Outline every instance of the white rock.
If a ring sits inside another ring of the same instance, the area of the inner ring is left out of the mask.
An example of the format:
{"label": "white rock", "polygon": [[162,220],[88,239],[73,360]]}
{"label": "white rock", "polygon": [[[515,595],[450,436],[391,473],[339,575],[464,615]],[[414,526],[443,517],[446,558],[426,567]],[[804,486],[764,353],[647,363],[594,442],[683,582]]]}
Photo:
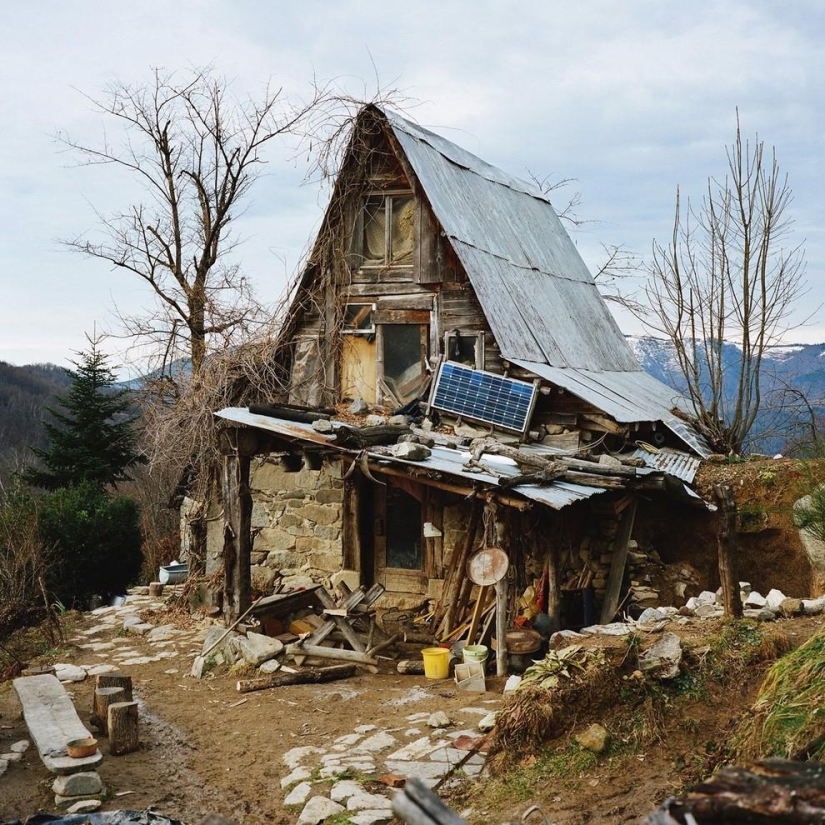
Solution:
{"label": "white rock", "polygon": [[775,621],[777,616],[770,608],[766,607],[752,609],[748,608],[743,609],[743,616],[746,618],[751,618],[760,621]]}
{"label": "white rock", "polygon": [[355,751],[364,752],[378,752],[387,748],[391,747],[398,742],[390,733],[383,731],[379,731],[366,739],[354,748]]}
{"label": "white rock", "polygon": [[825,596],[813,599],[803,599],[802,602],[803,613],[807,615],[818,615],[825,611]]}
{"label": "white rock", "polygon": [[351,811],[374,809],[391,809],[391,801],[386,797],[376,794],[371,794],[361,789],[360,792],[349,797],[347,801],[346,808]]}
{"label": "white rock", "polygon": [[746,608],[763,608],[766,604],[766,599],[758,591],[751,591],[746,598],[743,603]]}
{"label": "white rock", "polygon": [[169,641],[175,638],[178,634],[177,628],[171,624],[154,627],[147,635],[147,640],[150,642],[156,642]]}
{"label": "white rock", "polygon": [[745,598],[752,592],[752,588],[751,583],[747,582],[739,582],[740,593],[744,594],[743,598]]}
{"label": "white rock", "polygon": [[379,823],[389,822],[392,818],[392,813],[391,809],[379,809],[377,810],[363,810],[351,816],[349,820],[352,825],[379,825]]}
{"label": "white rock", "polygon": [[432,740],[429,736],[424,736],[408,744],[391,754],[388,758],[393,760],[408,761],[420,759],[443,745],[441,742]]}
{"label": "white rock", "polygon": [[118,669],[117,666],[110,664],[97,664],[86,669],[89,676],[94,676],[116,671]]}
{"label": "white rock", "polygon": [[[123,628],[126,629],[133,625],[141,624],[142,621],[139,615],[135,613],[129,613],[123,617]],[[107,626],[103,626],[104,628]]]}
{"label": "white rock", "polygon": [[574,641],[581,638],[584,635],[572,630],[565,629],[553,633],[549,639],[549,645],[550,649],[554,650],[562,648],[576,642]]}
{"label": "white rock", "polygon": [[62,796],[87,796],[101,793],[104,788],[99,774],[95,771],[84,771],[77,773],[58,776],[54,781],[52,788],[53,792]]}
{"label": "white rock", "polygon": [[696,616],[703,619],[716,618],[720,617],[724,615],[724,609],[721,605],[704,603],[706,604],[701,604],[695,609],[694,614]]}
{"label": "white rock", "polygon": [[337,737],[334,741],[337,744],[347,745],[348,746],[356,744],[361,738],[361,734],[355,733]]}
{"label": "white rock", "polygon": [[[354,730],[357,733],[361,734],[365,734],[373,731],[377,729],[377,726],[373,724],[365,724],[357,726]],[[415,715],[419,718],[422,718],[428,714],[423,714],[423,716]]]}
{"label": "white rock", "polygon": [[284,806],[292,806],[303,805],[306,801],[311,793],[312,787],[309,782],[301,782],[292,789],[284,799]]}
{"label": "white rock", "polygon": [[283,652],[283,643],[278,640],[263,634],[249,632],[246,636],[237,638],[237,644],[245,661],[257,666]]}
{"label": "white rock", "polygon": [[24,753],[28,750],[30,746],[30,742],[27,740],[19,740],[11,745],[9,749],[11,752],[18,753]]}
{"label": "white rock", "polygon": [[585,627],[581,629],[581,633],[587,635],[625,636],[631,633],[632,629],[629,625],[621,622],[615,622],[607,624]]}
{"label": "white rock", "polygon": [[22,753],[16,752],[8,752],[0,754],[0,758],[8,762],[20,762],[22,759]]}
{"label": "white rock", "polygon": [[[655,678],[665,680],[675,678],[679,673],[679,666],[682,656],[681,640],[677,634],[665,631],[652,647],[640,655],[639,662],[642,672],[650,675]],[[706,605],[700,607],[711,607]]]}
{"label": "white rock", "polygon": [[78,814],[91,813],[98,810],[103,803],[99,800],[82,800],[69,807],[66,813],[73,814]]}
{"label": "white rock", "polygon": [[55,665],[55,675],[58,680],[62,681],[79,682],[84,681],[87,677],[87,673],[85,669],[81,667],[69,664],[59,663]]}
{"label": "white rock", "polygon": [[130,624],[126,629],[128,633],[141,636],[145,635],[153,629],[153,625],[146,623],[138,623],[136,624]]}
{"label": "white rock", "polygon": [[345,810],[341,805],[325,797],[319,796],[315,796],[310,799],[305,806],[298,819],[297,825],[318,825],[328,818]]}
{"label": "white rock", "polygon": [[1,757],[0,758],[0,777],[4,774],[8,768],[9,762]]}
{"label": "white rock", "polygon": [[710,591],[705,590],[701,592],[697,598],[698,605],[705,604],[713,605],[717,603],[717,593]]}
{"label": "white rock", "polygon": [[637,625],[645,626],[648,625],[653,625],[668,619],[668,615],[660,609],[654,608],[645,608],[637,620]]}
{"label": "white rock", "polygon": [[431,714],[427,722],[428,726],[434,728],[444,728],[450,726],[452,723],[449,717],[445,712],[440,710]]}
{"label": "white rock", "polygon": [[432,452],[429,448],[421,444],[408,442],[402,442],[392,446],[390,449],[391,454],[398,458],[410,461],[423,461],[430,457]]}
{"label": "white rock", "polygon": [[300,765],[306,757],[315,754],[322,754],[326,752],[321,748],[313,746],[299,746],[284,753],[282,757],[283,762],[292,770]]}
{"label": "white rock", "polygon": [[311,775],[311,771],[306,766],[298,766],[289,774],[280,780],[280,787],[283,790],[299,782],[309,779]]}
{"label": "white rock", "polygon": [[479,721],[477,726],[479,731],[484,732],[489,732],[494,728],[498,716],[498,712],[493,712],[488,714]]}
{"label": "white rock", "polygon": [[360,794],[364,792],[364,788],[359,782],[352,780],[341,780],[333,785],[330,791],[330,799],[338,803],[345,803],[351,797]]}
{"label": "white rock", "polygon": [[781,604],[785,599],[787,597],[779,590],[774,588],[770,590],[766,597],[766,604],[771,610],[778,611]]}
{"label": "white rock", "polygon": [[271,659],[262,663],[259,668],[259,672],[263,674],[271,674],[276,672],[281,668],[281,663],[276,659]]}

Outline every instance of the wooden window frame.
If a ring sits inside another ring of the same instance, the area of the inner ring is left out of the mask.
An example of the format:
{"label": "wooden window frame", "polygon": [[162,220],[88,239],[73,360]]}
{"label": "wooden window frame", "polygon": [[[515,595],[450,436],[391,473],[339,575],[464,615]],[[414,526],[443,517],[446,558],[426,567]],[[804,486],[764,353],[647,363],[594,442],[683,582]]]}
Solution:
{"label": "wooden window frame", "polygon": [[[414,273],[416,265],[415,261],[416,257],[415,251],[417,244],[419,219],[416,199],[414,193],[408,189],[369,191],[363,196],[357,224],[357,232],[356,251],[360,261],[359,270],[384,272],[389,271],[406,274]],[[415,216],[412,230],[413,236],[413,260],[409,263],[396,263],[388,259],[391,250],[392,236],[392,202],[394,198],[413,198]],[[384,199],[385,218],[384,263],[365,263],[364,246],[364,219],[368,201],[379,197]]]}
{"label": "wooden window frame", "polygon": [[459,329],[453,329],[444,333],[444,354],[446,360],[452,360],[450,346],[451,341],[457,332],[460,337],[468,339],[475,338],[475,364],[474,369],[480,370],[484,370],[485,354],[485,335],[483,331],[464,332]]}

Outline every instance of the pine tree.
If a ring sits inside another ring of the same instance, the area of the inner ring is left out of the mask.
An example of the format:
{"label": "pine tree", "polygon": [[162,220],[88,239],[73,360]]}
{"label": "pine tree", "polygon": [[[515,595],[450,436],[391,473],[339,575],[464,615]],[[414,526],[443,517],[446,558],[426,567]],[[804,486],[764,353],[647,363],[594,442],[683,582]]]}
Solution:
{"label": "pine tree", "polygon": [[89,338],[89,351],[80,352],[74,370],[67,370],[72,383],[67,393],[56,398],[62,410],[46,408],[54,420],[44,424],[48,442],[46,449],[31,448],[40,460],[42,467],[28,467],[22,478],[31,485],[48,490],[91,484],[102,489],[128,479],[128,469],[146,460],[136,449],[136,436],[133,428],[135,417],[128,414],[129,405],[128,392],[112,390],[116,377],[107,364],[107,356],[99,351],[99,338]]}

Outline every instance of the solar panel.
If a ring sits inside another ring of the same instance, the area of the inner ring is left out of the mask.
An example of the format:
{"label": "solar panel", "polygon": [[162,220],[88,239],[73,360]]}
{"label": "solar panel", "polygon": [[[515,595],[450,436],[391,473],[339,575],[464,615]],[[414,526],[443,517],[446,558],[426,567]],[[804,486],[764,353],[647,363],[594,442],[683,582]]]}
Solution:
{"label": "solar panel", "polygon": [[441,365],[432,395],[431,406],[437,409],[518,432],[524,432],[527,428],[529,417],[532,411],[537,387],[533,384],[508,378],[448,361]]}

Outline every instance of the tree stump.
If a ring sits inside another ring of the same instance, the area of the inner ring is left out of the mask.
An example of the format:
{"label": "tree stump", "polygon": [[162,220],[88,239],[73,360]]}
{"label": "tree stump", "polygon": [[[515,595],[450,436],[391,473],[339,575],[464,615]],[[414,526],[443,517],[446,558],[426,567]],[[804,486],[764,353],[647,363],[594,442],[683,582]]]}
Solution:
{"label": "tree stump", "polygon": [[95,689],[94,698],[94,708],[92,717],[101,735],[108,736],[108,710],[110,705],[116,703],[123,703],[126,691],[121,687],[100,687]]}
{"label": "tree stump", "polygon": [[[122,672],[112,672],[97,675],[95,686],[96,688],[122,688],[124,692],[122,696],[114,701],[131,702],[133,698],[132,677]],[[99,732],[105,734],[107,722],[105,713],[103,717],[98,717],[97,712],[97,699],[93,696],[93,705],[90,722]]]}
{"label": "tree stump", "polygon": [[107,724],[109,739],[109,754],[114,755],[123,755],[137,750],[139,745],[138,726],[138,703],[134,701],[116,702],[108,706]]}
{"label": "tree stump", "polygon": [[149,588],[149,596],[153,598],[159,598],[163,595],[164,589],[164,584],[160,582],[155,581],[150,583]]}

